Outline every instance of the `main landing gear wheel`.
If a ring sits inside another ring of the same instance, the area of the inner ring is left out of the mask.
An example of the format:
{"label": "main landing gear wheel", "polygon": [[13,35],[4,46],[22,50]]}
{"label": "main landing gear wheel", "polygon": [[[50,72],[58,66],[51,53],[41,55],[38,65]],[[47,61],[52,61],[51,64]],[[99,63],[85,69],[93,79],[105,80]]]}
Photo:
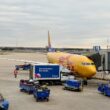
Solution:
{"label": "main landing gear wheel", "polygon": [[88,84],[87,80],[83,80],[83,85],[88,85]]}

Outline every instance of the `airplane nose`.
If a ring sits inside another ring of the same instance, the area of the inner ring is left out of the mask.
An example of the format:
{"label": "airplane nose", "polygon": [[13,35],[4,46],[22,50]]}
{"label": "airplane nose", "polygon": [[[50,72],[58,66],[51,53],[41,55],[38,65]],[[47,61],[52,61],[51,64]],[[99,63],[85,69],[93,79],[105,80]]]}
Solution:
{"label": "airplane nose", "polygon": [[96,68],[94,67],[90,68],[89,67],[89,72],[91,75],[92,76],[96,74]]}
{"label": "airplane nose", "polygon": [[90,78],[96,74],[96,67],[94,66],[88,66],[90,67],[86,66],[85,68],[79,70],[82,70],[78,72],[81,74],[79,75],[86,78]]}

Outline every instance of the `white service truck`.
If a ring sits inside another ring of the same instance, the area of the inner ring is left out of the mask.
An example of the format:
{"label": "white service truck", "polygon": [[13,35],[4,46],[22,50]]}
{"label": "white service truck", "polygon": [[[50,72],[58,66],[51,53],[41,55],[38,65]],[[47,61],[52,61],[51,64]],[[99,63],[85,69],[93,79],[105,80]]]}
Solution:
{"label": "white service truck", "polygon": [[60,84],[66,80],[67,80],[72,76],[68,75],[70,76],[66,75],[66,76],[62,74],[62,70],[60,66],[61,65],[56,64],[52,64],[48,63],[50,64],[34,64],[33,67],[33,80],[35,80],[39,81],[40,85],[41,84],[49,83],[47,84],[52,85],[56,84],[54,85]]}
{"label": "white service truck", "polygon": [[33,78],[34,80],[38,80],[39,82],[39,83],[43,84],[48,83],[51,85],[56,84],[60,84],[61,82],[61,81],[60,66],[57,64],[37,64],[33,65]]}

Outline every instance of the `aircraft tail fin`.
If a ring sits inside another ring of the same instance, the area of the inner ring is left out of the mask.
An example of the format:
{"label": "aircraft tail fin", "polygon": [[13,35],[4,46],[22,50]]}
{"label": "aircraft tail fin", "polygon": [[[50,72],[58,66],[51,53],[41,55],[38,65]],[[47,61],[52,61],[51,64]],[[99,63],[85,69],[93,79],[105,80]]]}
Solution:
{"label": "aircraft tail fin", "polygon": [[51,42],[49,30],[48,32],[48,48],[51,48]]}
{"label": "aircraft tail fin", "polygon": [[55,50],[56,49],[52,48],[51,44],[51,40],[49,30],[48,33],[48,44],[47,48],[48,52],[54,52]]}

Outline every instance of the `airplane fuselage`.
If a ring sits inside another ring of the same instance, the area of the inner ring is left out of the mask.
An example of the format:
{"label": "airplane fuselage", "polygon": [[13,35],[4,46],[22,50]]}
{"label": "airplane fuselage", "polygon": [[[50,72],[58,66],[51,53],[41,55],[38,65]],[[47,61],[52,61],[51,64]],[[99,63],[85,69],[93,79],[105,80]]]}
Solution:
{"label": "airplane fuselage", "polygon": [[93,61],[91,60],[85,56],[76,54],[72,54],[61,52],[48,52],[47,55],[48,60],[50,63],[54,63],[59,64],[67,68],[72,72],[83,78],[90,78],[96,74],[96,68]]}

